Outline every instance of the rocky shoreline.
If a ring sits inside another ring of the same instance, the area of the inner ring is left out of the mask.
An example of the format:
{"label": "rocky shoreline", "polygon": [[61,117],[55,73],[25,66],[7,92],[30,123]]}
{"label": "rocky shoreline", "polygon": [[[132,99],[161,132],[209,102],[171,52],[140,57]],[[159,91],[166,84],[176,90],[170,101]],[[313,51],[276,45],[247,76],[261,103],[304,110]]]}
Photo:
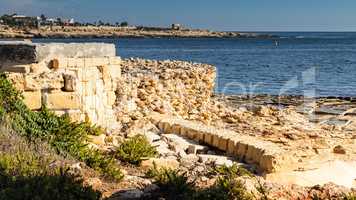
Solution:
{"label": "rocky shoreline", "polygon": [[55,39],[66,38],[274,38],[275,36],[266,34],[246,33],[241,33],[233,32],[201,30],[195,29],[173,30],[169,29],[155,30],[150,30],[134,28],[106,27],[96,27],[92,26],[84,27],[62,27],[58,26],[48,27],[42,27],[39,29],[17,29],[6,26],[0,26],[0,38],[51,38]]}
{"label": "rocky shoreline", "polygon": [[[81,173],[86,184],[101,192],[107,199],[163,199],[164,189],[158,180],[147,175],[151,169],[162,168],[175,170],[173,176],[183,185],[193,185],[199,191],[206,191],[219,182],[219,176],[215,171],[221,167],[226,171],[235,171],[238,175],[228,184],[240,183],[237,188],[254,195],[255,199],[330,199],[341,199],[346,194],[355,193],[356,185],[356,122],[356,106],[353,98],[336,98],[304,99],[299,96],[285,96],[281,97],[262,95],[252,97],[240,96],[221,96],[214,94],[216,69],[213,65],[171,60],[122,59],[115,56],[115,46],[108,44],[60,44],[4,43],[3,48],[8,53],[2,55],[2,70],[8,73],[8,78],[18,90],[24,91],[25,102],[33,110],[38,110],[43,105],[60,115],[64,112],[77,121],[86,121],[106,128],[101,132],[88,136],[85,142],[89,148],[101,152],[105,155],[115,154],[115,164],[119,166],[124,178],[120,183],[111,182],[101,176],[89,174],[83,162],[75,163],[75,168]],[[134,144],[131,148],[149,146],[155,149],[157,155],[140,157],[140,163],[134,164],[129,162],[120,155],[122,146],[133,141],[139,137],[144,137],[148,145]],[[249,172],[240,174],[241,169]]]}

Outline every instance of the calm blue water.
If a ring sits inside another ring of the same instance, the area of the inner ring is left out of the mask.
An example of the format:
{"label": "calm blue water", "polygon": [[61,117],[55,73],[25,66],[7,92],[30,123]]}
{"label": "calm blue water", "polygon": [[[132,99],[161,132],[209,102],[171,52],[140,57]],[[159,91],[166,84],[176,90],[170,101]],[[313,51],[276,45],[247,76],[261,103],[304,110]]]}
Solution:
{"label": "calm blue water", "polygon": [[[215,91],[230,94],[262,93],[267,94],[305,94],[309,96],[356,96],[356,33],[271,33],[279,36],[279,39],[95,39],[89,41],[115,43],[118,48],[118,55],[125,58],[132,57],[138,57],[150,59],[173,59],[207,63],[215,65],[218,71],[217,87]],[[54,40],[63,42],[89,42],[88,39],[71,39],[69,40]],[[53,40],[36,40],[41,42]],[[275,40],[278,40],[278,47]]]}

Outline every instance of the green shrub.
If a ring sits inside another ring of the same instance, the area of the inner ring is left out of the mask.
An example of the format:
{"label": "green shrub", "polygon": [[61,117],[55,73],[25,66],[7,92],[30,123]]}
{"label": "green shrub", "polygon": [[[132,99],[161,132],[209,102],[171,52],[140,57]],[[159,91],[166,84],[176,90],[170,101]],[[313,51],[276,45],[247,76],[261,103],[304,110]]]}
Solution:
{"label": "green shrub", "polygon": [[87,122],[79,123],[71,122],[69,117],[66,115],[60,117],[51,112],[44,107],[38,112],[34,112],[28,109],[26,105],[23,102],[23,98],[21,95],[6,78],[5,74],[0,74],[0,119],[6,117],[11,120],[11,123],[15,131],[24,136],[30,141],[34,141],[39,139],[43,141],[47,141],[57,152],[63,155],[68,154],[84,162],[89,166],[116,180],[120,180],[123,176],[115,162],[114,156],[104,154],[100,151],[89,149],[86,143],[89,135],[94,135],[101,134],[102,130],[98,127],[92,126]]}
{"label": "green shrub", "polygon": [[157,153],[155,147],[151,146],[146,137],[141,135],[138,135],[126,141],[119,146],[116,153],[118,158],[123,161],[132,164],[136,165],[140,164],[142,160],[152,157],[154,157]]}
{"label": "green shrub", "polygon": [[43,200],[52,199],[56,200],[65,199],[87,199],[92,200],[100,198],[101,194],[90,187],[84,187],[82,179],[67,172],[67,160],[65,160],[54,153],[48,148],[46,144],[36,141],[36,143],[30,143],[19,136],[10,132],[8,128],[1,126],[0,133],[0,199],[25,200],[29,199]]}
{"label": "green shrub", "polygon": [[217,181],[214,186],[201,193],[202,195],[199,199],[223,200],[228,200],[232,199],[241,200],[249,200],[254,198],[247,192],[245,187],[242,182],[236,179],[237,178],[227,177],[219,177]]}
{"label": "green shrub", "polygon": [[347,194],[346,196],[345,194],[343,200],[356,200],[356,195],[354,194]]}
{"label": "green shrub", "polygon": [[246,169],[237,165],[238,164],[234,164],[230,167],[226,166],[220,166],[213,169],[212,174],[220,175],[225,176],[231,177],[248,176],[252,176],[251,172],[250,172]]}
{"label": "green shrub", "polygon": [[147,176],[152,178],[154,179],[154,183],[158,185],[160,187],[160,191],[165,198],[168,199],[191,199],[193,196],[195,191],[194,188],[194,181],[189,181],[189,179],[186,173],[182,173],[182,172],[178,170],[169,169],[161,168],[163,169],[158,169],[154,167],[147,172]]}
{"label": "green shrub", "polygon": [[244,168],[238,166],[238,165],[234,164],[234,165],[230,167],[224,166],[216,167],[211,173],[213,176],[219,176],[215,184],[209,188],[202,190],[197,192],[194,199],[201,200],[209,199],[214,200],[231,200],[229,199],[238,200],[246,200],[253,199],[252,195],[246,191],[244,184],[236,178],[243,176],[253,176],[250,172]]}
{"label": "green shrub", "polygon": [[160,188],[159,194],[167,199],[194,200],[236,200],[248,200],[253,199],[253,196],[247,192],[245,187],[243,183],[237,179],[236,179],[241,171],[234,167],[220,167],[216,169],[222,173],[215,174],[219,176],[215,184],[208,188],[202,190],[195,188],[194,180],[189,181],[189,178],[186,173],[182,173],[180,170],[164,169],[158,169],[154,167],[147,172],[147,176],[154,179],[154,183],[158,185]]}

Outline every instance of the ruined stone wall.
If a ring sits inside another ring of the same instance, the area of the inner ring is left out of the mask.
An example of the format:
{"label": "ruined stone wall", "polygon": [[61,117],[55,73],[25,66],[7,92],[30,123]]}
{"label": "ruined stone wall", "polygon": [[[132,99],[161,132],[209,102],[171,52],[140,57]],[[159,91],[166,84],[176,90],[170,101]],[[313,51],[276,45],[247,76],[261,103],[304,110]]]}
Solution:
{"label": "ruined stone wall", "polygon": [[138,120],[148,115],[153,112],[175,116],[178,116],[185,119],[199,120],[203,121],[208,119],[208,115],[204,116],[198,114],[207,111],[214,89],[216,73],[215,67],[205,64],[201,64],[179,61],[162,61],[138,59],[125,59],[121,61],[122,77],[119,82],[117,92],[117,102],[115,110],[119,120],[124,127],[126,127]]}
{"label": "ruined stone wall", "polygon": [[16,88],[23,92],[24,100],[27,106],[33,110],[39,110],[43,104],[49,109],[60,115],[67,113],[74,121],[88,121],[106,128],[115,128],[116,117],[114,115],[113,108],[116,98],[115,93],[117,82],[120,77],[120,58],[115,57],[115,49],[114,45],[99,44],[43,44],[21,43],[0,43],[0,70],[7,73],[9,78],[14,84]]}

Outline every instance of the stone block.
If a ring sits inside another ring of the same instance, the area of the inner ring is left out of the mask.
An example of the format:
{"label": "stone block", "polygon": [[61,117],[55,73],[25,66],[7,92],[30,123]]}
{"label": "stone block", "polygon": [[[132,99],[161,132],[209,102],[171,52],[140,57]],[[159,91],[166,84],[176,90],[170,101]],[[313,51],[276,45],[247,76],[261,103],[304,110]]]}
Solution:
{"label": "stone block", "polygon": [[78,71],[78,76],[80,81],[85,82],[91,81],[95,81],[99,79],[99,73],[100,73],[98,69],[95,67],[89,67],[91,68],[86,68],[82,70]]}
{"label": "stone block", "polygon": [[108,64],[107,69],[110,74],[112,79],[117,81],[121,76],[121,66],[119,65],[109,65]]}
{"label": "stone block", "polygon": [[26,104],[28,108],[32,110],[37,110],[41,108],[42,107],[41,92],[41,91],[26,91],[28,92],[23,92],[25,106]]}
{"label": "stone block", "polygon": [[180,131],[180,135],[184,136],[188,136],[188,131],[190,130],[185,127],[181,126]]}
{"label": "stone block", "polygon": [[228,138],[225,136],[221,136],[220,138],[219,136],[219,140],[218,149],[219,149],[223,151],[227,151],[228,147]]}
{"label": "stone block", "polygon": [[212,140],[213,138],[212,143],[211,145],[217,148],[219,147],[219,144],[220,140],[219,135],[214,134],[213,136],[212,134]]}
{"label": "stone block", "polygon": [[64,90],[68,92],[72,92],[76,91],[78,79],[73,75],[69,74],[65,74],[63,75],[64,81]]}
{"label": "stone block", "polygon": [[207,144],[212,144],[213,142],[213,135],[209,133],[205,133],[204,136],[204,142]]}
{"label": "stone block", "polygon": [[24,74],[20,73],[7,73],[7,78],[13,85],[17,90],[23,91],[25,88],[25,81]]}
{"label": "stone block", "polygon": [[9,42],[0,42],[0,68],[6,66],[19,65],[35,63],[37,61],[36,50],[36,45],[33,44],[28,42],[16,42],[13,41]]}
{"label": "stone block", "polygon": [[62,92],[58,91],[60,92],[50,93],[46,93],[44,96],[44,102],[47,107],[47,108],[52,109],[59,109],[57,110],[64,109],[79,109],[81,104],[80,105],[80,100],[79,95],[73,92]]}
{"label": "stone block", "polygon": [[106,57],[86,57],[85,59],[84,57],[85,67],[96,67],[106,65],[110,64],[109,63],[109,59]]}
{"label": "stone block", "polygon": [[176,134],[180,134],[181,130],[181,126],[176,124],[172,126],[171,131],[172,133]]}
{"label": "stone block", "polygon": [[239,141],[237,137],[239,136],[234,136],[236,137],[229,138],[228,143],[228,145],[227,152],[232,155],[237,155],[237,148],[238,148],[237,146]]}
{"label": "stone block", "polygon": [[240,140],[237,144],[237,152],[236,156],[237,156],[241,159],[239,160],[244,160],[245,156],[247,152],[248,146],[247,144],[241,141]]}
{"label": "stone block", "polygon": [[119,65],[123,62],[122,61],[120,57],[111,57],[107,58],[109,59],[109,64],[112,65]]}
{"label": "stone block", "polygon": [[64,84],[64,80],[62,75],[59,73],[44,73],[40,74],[29,74],[25,76],[25,90],[29,90],[30,91],[46,89],[49,90],[59,89],[63,88]]}
{"label": "stone block", "polygon": [[15,65],[28,64],[40,62],[45,62],[49,63],[51,59],[58,58],[100,58],[106,58],[108,64],[109,60],[108,57],[115,57],[116,53],[115,44],[95,43],[36,43],[36,44],[28,42],[15,42],[11,41],[9,42],[0,42],[0,62],[2,66]]}
{"label": "stone block", "polygon": [[204,133],[200,131],[198,131],[196,137],[195,136],[196,141],[200,142],[204,142]]}
{"label": "stone block", "polygon": [[41,43],[36,43],[35,48],[36,58],[38,62],[43,61],[48,61],[54,58],[58,58],[62,57],[67,58],[97,58],[114,57],[116,54],[115,44],[95,43],[45,43],[47,44]]}
{"label": "stone block", "polygon": [[10,66],[3,66],[1,67],[0,65],[0,72],[5,72],[22,73],[29,73],[31,68],[30,67],[29,65],[12,65]]}
{"label": "stone block", "polygon": [[[251,145],[247,145],[247,150],[245,156],[245,160],[246,162],[251,164],[255,164],[259,162],[259,159],[257,155],[259,154],[258,151],[259,151],[258,148],[257,149],[255,145],[249,144]],[[260,158],[262,155],[262,153],[260,153]]]}
{"label": "stone block", "polygon": [[83,58],[66,58],[67,62],[67,67],[70,68],[84,68],[85,66],[85,59]]}
{"label": "stone block", "polygon": [[173,159],[166,158],[168,159],[160,158],[151,158],[148,160],[146,160],[141,163],[141,167],[144,169],[149,169],[154,167],[155,166],[159,169],[165,168],[166,169],[177,169],[179,166],[179,162],[177,160]]}
{"label": "stone block", "polygon": [[[60,61],[57,59],[52,59],[49,64],[49,68],[52,69],[57,70],[60,66]],[[66,62],[63,58],[64,62],[62,67],[66,68],[67,66]]]}
{"label": "stone block", "polygon": [[195,139],[196,137],[197,131],[193,129],[189,129],[187,133],[187,137],[191,139]]}
{"label": "stone block", "polygon": [[115,104],[116,100],[116,96],[115,92],[108,92],[107,95],[107,105],[112,106]]}

